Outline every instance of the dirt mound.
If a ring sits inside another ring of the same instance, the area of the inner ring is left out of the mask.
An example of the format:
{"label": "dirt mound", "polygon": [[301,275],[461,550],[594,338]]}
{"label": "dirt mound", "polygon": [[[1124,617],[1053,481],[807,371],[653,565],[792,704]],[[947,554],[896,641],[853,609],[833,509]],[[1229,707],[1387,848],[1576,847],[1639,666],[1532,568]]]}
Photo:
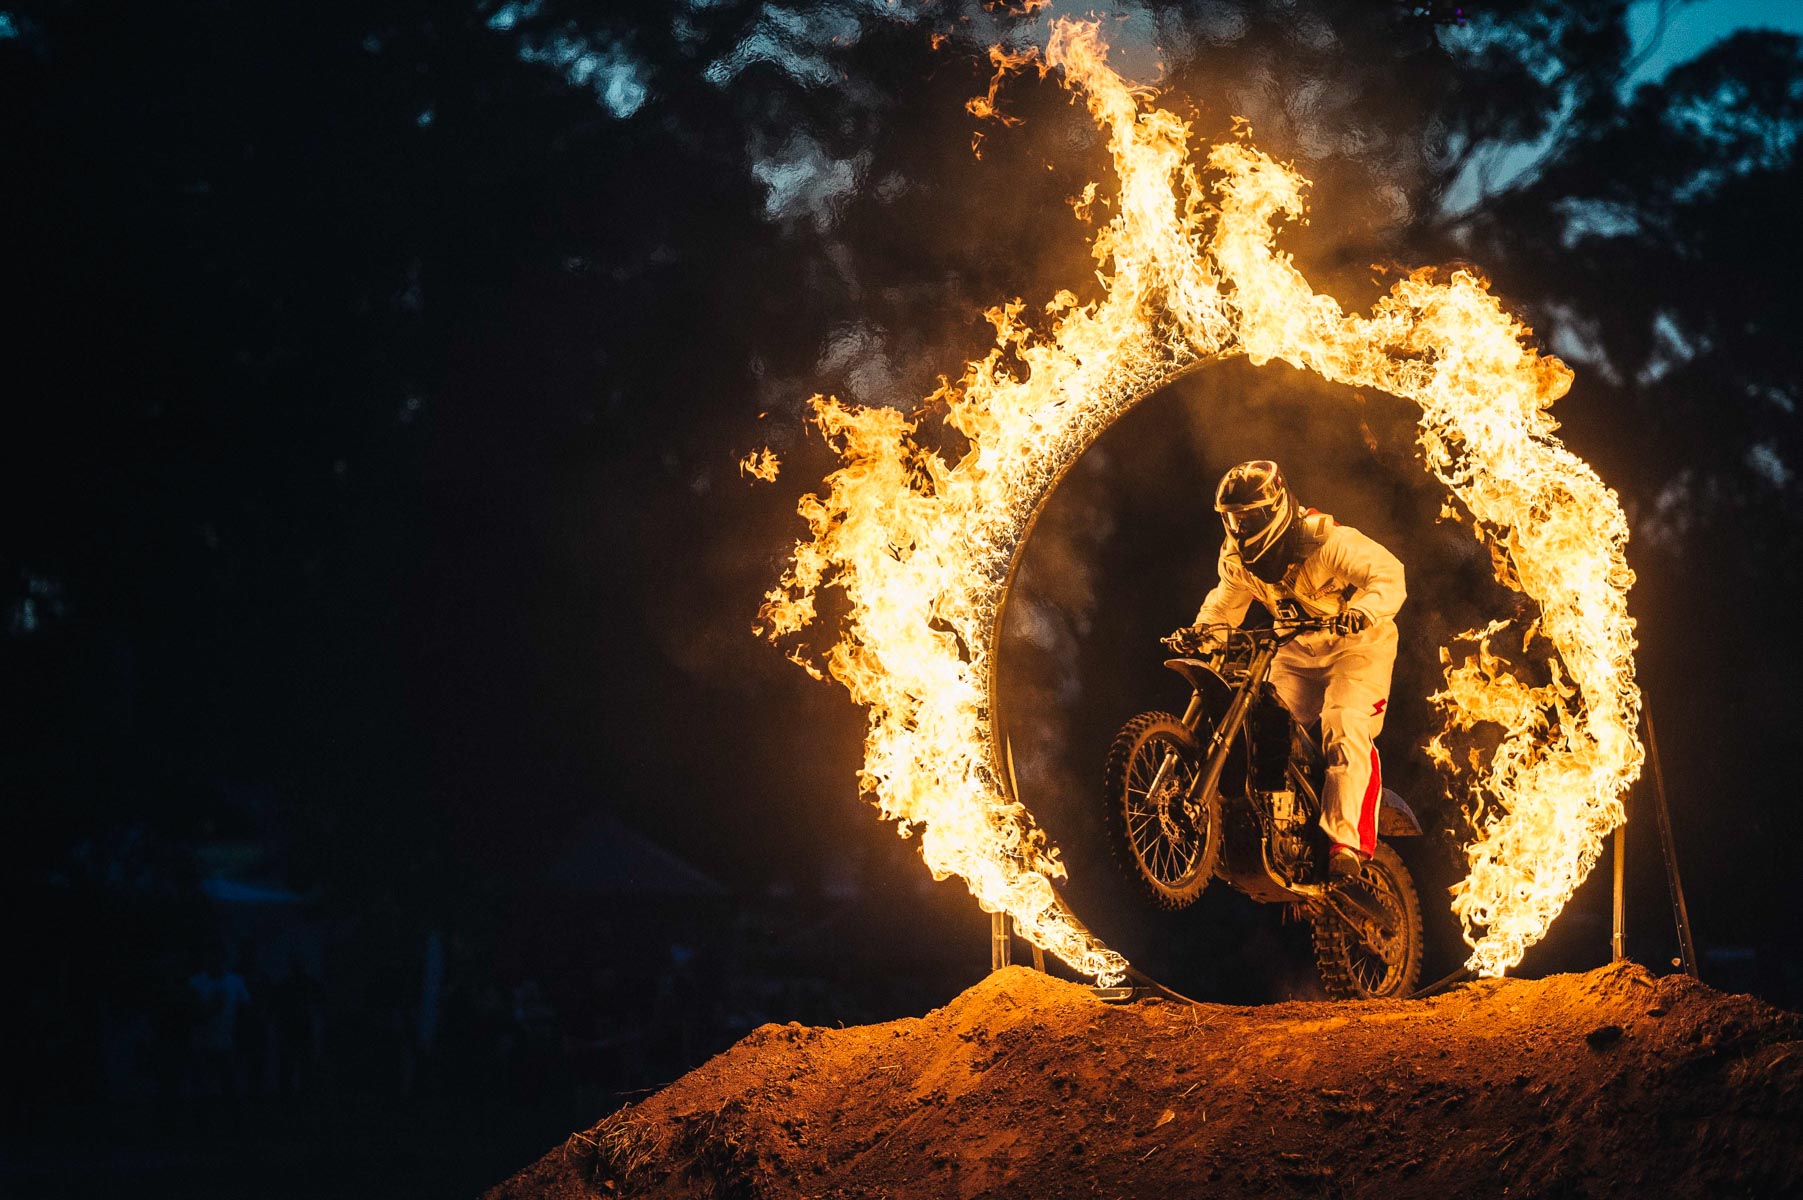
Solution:
{"label": "dirt mound", "polygon": [[1082,987],[1016,967],[997,973],[926,1017],[846,1030],[767,1025],[669,1087],[579,1135],[488,1195],[487,1200],[617,1197],[1016,1197],[1322,1195],[1403,1198],[1490,1195],[1803,1196],[1803,1019],[1744,996],[1725,996],[1679,975],[1656,980],[1625,963],[1581,976],[1481,982],[1426,1001],[1218,1006],[1149,1001],[1111,1007]]}

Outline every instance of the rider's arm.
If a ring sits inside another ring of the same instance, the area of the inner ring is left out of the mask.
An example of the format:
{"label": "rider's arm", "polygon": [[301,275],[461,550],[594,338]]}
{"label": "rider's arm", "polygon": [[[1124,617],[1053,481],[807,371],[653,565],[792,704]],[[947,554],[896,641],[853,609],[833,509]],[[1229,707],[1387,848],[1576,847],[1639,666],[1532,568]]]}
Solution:
{"label": "rider's arm", "polygon": [[1222,624],[1238,627],[1257,595],[1241,582],[1237,573],[1223,555],[1220,565],[1220,580],[1204,599],[1194,623],[1197,627]]}
{"label": "rider's arm", "polygon": [[1355,529],[1337,525],[1323,549],[1328,558],[1327,564],[1338,577],[1348,580],[1356,590],[1347,602],[1346,608],[1360,610],[1373,622],[1394,618],[1406,598],[1405,574],[1402,563],[1378,542]]}

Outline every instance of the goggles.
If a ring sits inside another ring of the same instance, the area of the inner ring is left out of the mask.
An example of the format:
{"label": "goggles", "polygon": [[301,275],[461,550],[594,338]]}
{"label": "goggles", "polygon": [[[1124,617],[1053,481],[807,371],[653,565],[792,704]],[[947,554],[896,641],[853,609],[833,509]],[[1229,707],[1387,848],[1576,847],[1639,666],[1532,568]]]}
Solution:
{"label": "goggles", "polygon": [[1281,511],[1282,505],[1281,496],[1254,504],[1226,507],[1220,510],[1223,521],[1228,531],[1236,541],[1244,541],[1255,537],[1269,526]]}

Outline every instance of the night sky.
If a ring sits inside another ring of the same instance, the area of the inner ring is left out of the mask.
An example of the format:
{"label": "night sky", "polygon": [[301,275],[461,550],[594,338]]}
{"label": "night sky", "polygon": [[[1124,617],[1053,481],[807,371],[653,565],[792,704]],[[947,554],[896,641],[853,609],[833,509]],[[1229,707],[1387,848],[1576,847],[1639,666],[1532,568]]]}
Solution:
{"label": "night sky", "polygon": [[[0,7],[0,230],[10,291],[0,566],[1,746],[21,1059],[0,1183],[9,1194],[233,1194],[234,1171],[282,1152],[309,1166],[266,1194],[357,1194],[392,1181],[383,1148],[467,1120],[463,1149],[429,1175],[437,1190],[472,1192],[624,1099],[676,1076],[762,1020],[851,1023],[939,1005],[987,970],[986,920],[956,882],[936,883],[855,791],[863,723],[839,688],[813,682],[750,631],[801,527],[793,505],[832,464],[803,417],[813,393],[911,409],[986,344],[985,306],[1098,287],[1072,197],[1107,174],[1099,136],[1055,78],[1010,74],[998,94],[1011,125],[965,111],[990,85],[989,45],[1031,46],[1065,5],[686,2],[661,11],[567,3],[116,4],[73,1]],[[1282,240],[1316,287],[1362,309],[1406,266],[1472,262],[1578,379],[1554,413],[1630,513],[1641,680],[1655,721],[1705,981],[1803,1005],[1795,751],[1800,540],[1803,47],[1786,6],[1716,3],[1657,4],[1200,2],[1101,10],[1123,71],[1161,86],[1205,147],[1247,117],[1259,145],[1315,180],[1313,219]],[[1028,550],[1002,658],[1022,782],[1072,868],[1071,899],[1105,938],[1199,996],[1248,1002],[1309,993],[1307,957],[1273,912],[1215,892],[1183,919],[1156,919],[1131,904],[1101,846],[1098,775],[1109,737],[1136,710],[1182,704],[1154,638],[1188,619],[1211,580],[1220,527],[1207,502],[1220,471],[1244,457],[1279,458],[1304,500],[1384,539],[1411,570],[1385,770],[1434,828],[1405,852],[1423,884],[1432,977],[1463,958],[1442,889],[1459,876],[1459,804],[1422,759],[1441,643],[1506,603],[1470,535],[1444,525],[1403,403],[1240,361],[1209,369],[1143,404],[1100,440],[1056,495]],[[1676,950],[1646,784],[1630,798],[1629,953],[1660,971]],[[251,1002],[229,1059],[197,1071],[191,979],[219,959],[248,979]],[[1522,970],[1586,969],[1608,958],[1607,862]],[[388,1113],[351,1179],[314,1160],[348,1110]],[[95,1152],[87,1129],[149,1112],[156,1132]],[[776,483],[750,482],[737,460],[767,445],[785,461]],[[209,1146],[173,1167],[148,1147]]]}

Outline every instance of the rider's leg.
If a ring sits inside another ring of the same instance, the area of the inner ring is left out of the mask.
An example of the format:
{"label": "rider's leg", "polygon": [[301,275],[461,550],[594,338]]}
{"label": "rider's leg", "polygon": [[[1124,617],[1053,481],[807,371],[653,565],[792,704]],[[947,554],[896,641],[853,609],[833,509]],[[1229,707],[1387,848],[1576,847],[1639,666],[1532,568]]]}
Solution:
{"label": "rider's leg", "polygon": [[1318,665],[1314,665],[1312,658],[1293,655],[1286,650],[1278,652],[1266,678],[1285,706],[1300,724],[1306,726],[1320,717],[1325,697],[1329,671]]}
{"label": "rider's leg", "polygon": [[1327,768],[1321,824],[1330,841],[1356,848],[1367,857],[1375,852],[1377,811],[1381,787],[1381,772],[1374,741],[1383,725],[1397,643],[1395,626],[1387,622],[1363,634],[1332,657],[1321,716]]}
{"label": "rider's leg", "polygon": [[[1297,723],[1305,728],[1320,717],[1329,673],[1313,656],[1299,653],[1287,647],[1277,653],[1267,677],[1267,686]],[[1286,738],[1280,743],[1286,763],[1289,755],[1289,746]],[[1273,786],[1260,783],[1260,788]]]}

